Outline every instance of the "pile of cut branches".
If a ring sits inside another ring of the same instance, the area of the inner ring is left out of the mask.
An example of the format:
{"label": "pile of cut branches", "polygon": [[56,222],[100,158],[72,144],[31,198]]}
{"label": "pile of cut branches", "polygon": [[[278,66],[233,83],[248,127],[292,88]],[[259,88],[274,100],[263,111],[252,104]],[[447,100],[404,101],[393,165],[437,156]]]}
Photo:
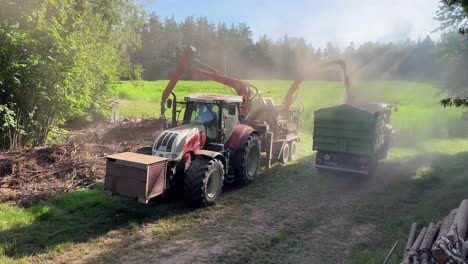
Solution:
{"label": "pile of cut branches", "polygon": [[4,152],[0,152],[0,202],[10,201],[23,205],[31,205],[55,195],[80,188],[90,188],[98,181],[103,180],[105,171],[105,156],[126,151],[136,151],[140,148],[146,146],[156,137],[160,130],[159,120],[142,120],[108,127],[81,132],[68,143],[64,144],[56,144],[39,147]]}

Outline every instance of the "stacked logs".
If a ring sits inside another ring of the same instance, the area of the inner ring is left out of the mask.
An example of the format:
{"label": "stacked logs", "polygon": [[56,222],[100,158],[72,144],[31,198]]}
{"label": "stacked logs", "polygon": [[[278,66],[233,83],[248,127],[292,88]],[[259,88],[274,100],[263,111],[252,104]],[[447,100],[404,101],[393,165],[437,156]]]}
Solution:
{"label": "stacked logs", "polygon": [[436,223],[431,223],[426,227],[422,227],[417,234],[418,227],[416,223],[412,224],[410,230],[405,249],[404,255],[401,264],[429,264],[433,263],[444,264],[468,264],[468,243],[467,239],[468,223],[468,199],[462,201],[459,207],[451,211],[443,220]]}

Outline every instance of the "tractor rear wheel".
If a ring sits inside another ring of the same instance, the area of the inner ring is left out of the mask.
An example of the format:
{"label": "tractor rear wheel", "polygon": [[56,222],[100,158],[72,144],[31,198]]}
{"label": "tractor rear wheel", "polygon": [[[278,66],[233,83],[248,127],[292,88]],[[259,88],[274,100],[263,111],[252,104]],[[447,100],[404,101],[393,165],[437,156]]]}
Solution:
{"label": "tractor rear wheel", "polygon": [[260,166],[260,160],[261,152],[260,141],[257,135],[254,134],[249,136],[245,145],[239,149],[237,151],[235,155],[233,165],[235,173],[235,182],[242,185],[246,185],[254,181]]}
{"label": "tractor rear wheel", "polygon": [[187,171],[184,183],[184,187],[185,199],[188,205],[192,207],[205,207],[214,204],[222,190],[224,179],[224,167],[221,161],[216,159],[211,159],[203,157],[197,157],[191,164]]}

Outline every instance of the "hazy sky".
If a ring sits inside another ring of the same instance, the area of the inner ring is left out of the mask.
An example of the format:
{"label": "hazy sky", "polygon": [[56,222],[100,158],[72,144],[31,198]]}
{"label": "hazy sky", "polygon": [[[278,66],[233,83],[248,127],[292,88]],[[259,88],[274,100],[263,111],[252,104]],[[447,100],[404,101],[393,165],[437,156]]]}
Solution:
{"label": "hazy sky", "polygon": [[438,8],[439,0],[299,0],[279,1],[255,0],[140,0],[149,10],[157,12],[160,17],[174,16],[177,21],[181,21],[188,16],[206,16],[213,23],[224,22],[228,24],[244,22],[252,29],[255,40],[259,35],[266,34],[275,41],[287,34],[294,37],[303,37],[313,45],[323,47],[328,40],[343,47],[353,41],[357,44],[367,41],[380,41],[384,42],[404,40],[408,38],[417,39],[430,35],[434,38],[438,36],[430,33],[437,27],[438,23],[433,19]]}

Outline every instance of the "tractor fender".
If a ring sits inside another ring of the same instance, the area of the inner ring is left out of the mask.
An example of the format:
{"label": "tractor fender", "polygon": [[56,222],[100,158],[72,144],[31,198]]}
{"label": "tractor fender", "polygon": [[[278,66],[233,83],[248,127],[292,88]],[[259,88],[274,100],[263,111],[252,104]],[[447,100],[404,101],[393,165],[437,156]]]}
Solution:
{"label": "tractor fender", "polygon": [[234,130],[229,141],[229,148],[233,150],[234,150],[240,147],[238,146],[243,146],[247,140],[249,135],[253,133],[254,129],[251,127],[247,125],[238,125]]}
{"label": "tractor fender", "polygon": [[225,164],[225,158],[221,153],[213,151],[207,150],[199,150],[195,152],[196,157],[197,156],[204,156],[213,159],[217,159],[221,160],[222,163]]}

